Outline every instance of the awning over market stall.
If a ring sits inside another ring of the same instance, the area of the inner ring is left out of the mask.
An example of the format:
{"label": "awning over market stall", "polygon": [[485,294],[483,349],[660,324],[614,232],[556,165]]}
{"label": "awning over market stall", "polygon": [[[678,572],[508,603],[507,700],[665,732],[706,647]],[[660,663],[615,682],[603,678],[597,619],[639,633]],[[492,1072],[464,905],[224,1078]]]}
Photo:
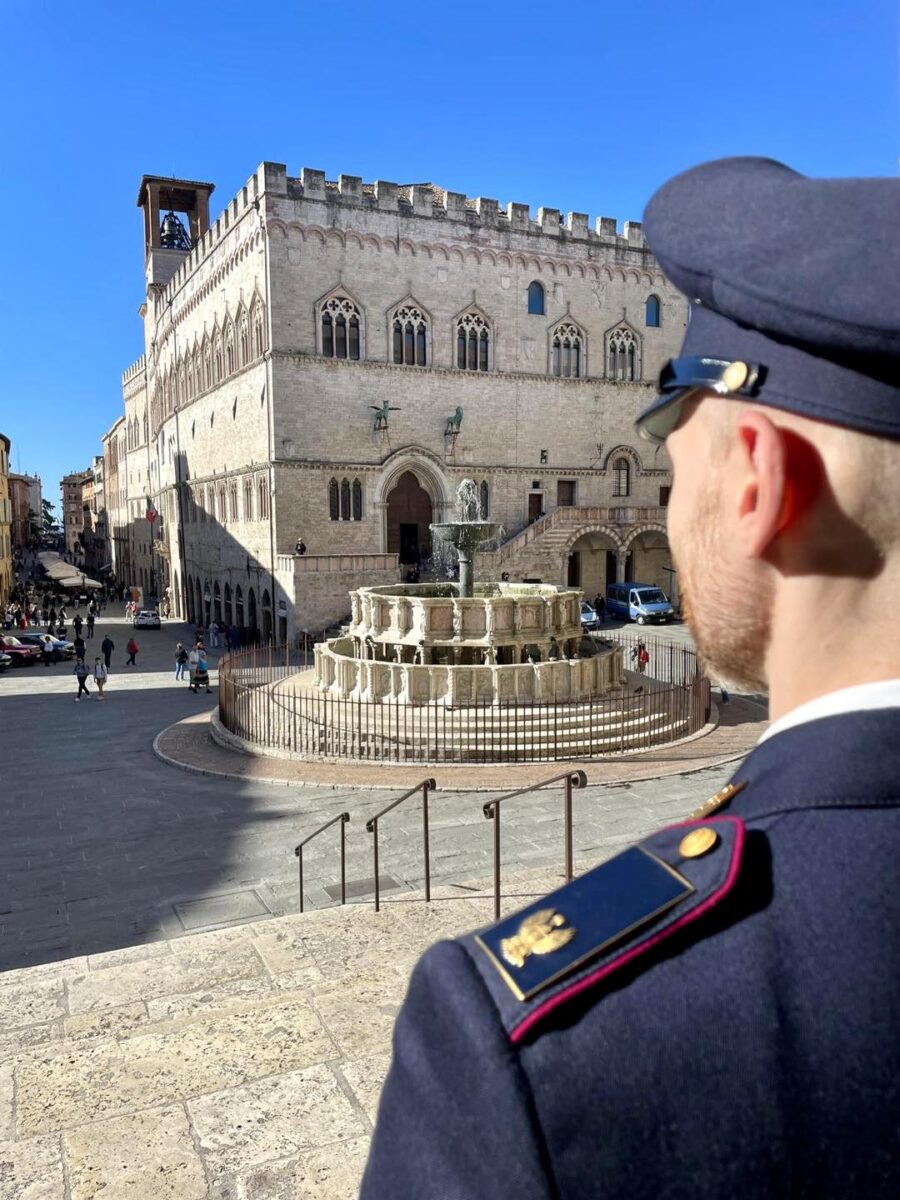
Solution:
{"label": "awning over market stall", "polygon": [[56,552],[45,551],[38,554],[37,558],[48,576],[60,586],[69,589],[84,588],[84,590],[98,590],[104,585],[88,577],[83,571],[72,564],[64,561]]}

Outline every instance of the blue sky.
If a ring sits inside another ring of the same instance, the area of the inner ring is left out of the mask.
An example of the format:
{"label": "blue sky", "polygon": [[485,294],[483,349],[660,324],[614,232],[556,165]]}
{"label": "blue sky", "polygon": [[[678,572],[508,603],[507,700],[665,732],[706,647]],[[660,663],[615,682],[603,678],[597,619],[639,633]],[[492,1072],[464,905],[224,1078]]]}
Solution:
{"label": "blue sky", "polygon": [[63,0],[5,0],[0,51],[0,99],[5,117],[0,195],[5,276],[0,334],[0,429],[11,437],[13,467],[42,474],[45,494],[57,501],[60,475],[89,465],[103,433],[121,412],[120,374],[142,351],[142,231],[135,198],[143,172],[215,181],[214,216],[263,159],[326,170],[403,182],[432,181],[469,194],[636,220],[656,185],[687,165],[726,154],[766,153],[812,175],[898,173],[898,0],[615,0],[481,4],[274,0],[263,6],[229,0],[171,5],[149,0],[105,0],[88,7]]}

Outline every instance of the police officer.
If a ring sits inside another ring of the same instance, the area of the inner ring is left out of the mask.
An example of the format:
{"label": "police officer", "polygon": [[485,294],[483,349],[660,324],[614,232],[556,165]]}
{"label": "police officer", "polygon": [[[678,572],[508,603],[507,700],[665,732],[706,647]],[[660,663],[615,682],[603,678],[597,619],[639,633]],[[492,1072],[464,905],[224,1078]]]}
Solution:
{"label": "police officer", "polygon": [[681,354],[663,369],[658,397],[638,421],[643,435],[666,442],[674,465],[669,534],[694,637],[710,672],[731,687],[769,691],[772,724],[725,789],[685,823],[659,832],[491,928],[429,949],[417,966],[395,1030],[394,1053],[362,1190],[364,1200],[538,1200],[587,1198],[893,1198],[900,1188],[900,633],[900,179],[812,180],[768,159],[738,158],[704,164],[670,181],[652,198],[645,217],[646,236],[668,278],[690,299],[692,313]]}

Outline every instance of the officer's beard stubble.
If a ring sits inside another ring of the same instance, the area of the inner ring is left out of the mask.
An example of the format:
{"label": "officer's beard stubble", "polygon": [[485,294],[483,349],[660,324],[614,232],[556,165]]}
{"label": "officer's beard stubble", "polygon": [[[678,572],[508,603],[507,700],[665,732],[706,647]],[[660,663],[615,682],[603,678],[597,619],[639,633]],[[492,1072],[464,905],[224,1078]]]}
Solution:
{"label": "officer's beard stubble", "polygon": [[688,528],[671,539],[673,556],[678,575],[682,611],[691,631],[704,669],[716,681],[733,690],[754,693],[767,691],[765,663],[771,632],[772,588],[762,573],[754,570],[754,562],[736,553],[725,543],[718,518],[719,493],[716,480],[711,480],[690,519]]}

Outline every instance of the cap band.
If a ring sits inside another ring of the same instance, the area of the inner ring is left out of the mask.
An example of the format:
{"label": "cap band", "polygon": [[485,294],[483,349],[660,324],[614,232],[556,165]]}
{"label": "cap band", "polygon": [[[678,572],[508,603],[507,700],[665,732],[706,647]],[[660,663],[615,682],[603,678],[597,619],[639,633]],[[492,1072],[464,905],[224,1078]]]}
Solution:
{"label": "cap band", "polygon": [[[684,402],[695,393],[706,392],[726,398],[746,399],[812,419],[827,421],[882,436],[900,438],[900,393],[896,379],[861,373],[856,366],[834,360],[800,346],[784,342],[760,330],[748,328],[704,306],[695,305],[682,347],[686,354],[667,363],[660,377],[660,393],[635,423],[641,436],[652,441],[663,441],[677,425]],[[744,365],[750,374],[741,383],[738,369]],[[869,357],[870,370],[878,365]]]}

